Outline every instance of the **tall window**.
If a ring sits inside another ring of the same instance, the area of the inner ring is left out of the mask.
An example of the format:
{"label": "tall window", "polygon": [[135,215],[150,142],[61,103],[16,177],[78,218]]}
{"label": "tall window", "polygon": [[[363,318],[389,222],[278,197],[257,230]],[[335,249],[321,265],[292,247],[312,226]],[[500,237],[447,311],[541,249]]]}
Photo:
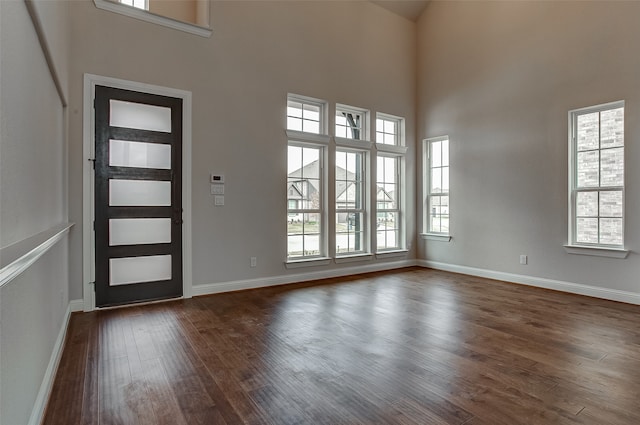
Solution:
{"label": "tall window", "polygon": [[622,248],[624,243],[623,223],[624,215],[624,101],[570,111],[570,125],[571,163],[570,178],[571,194],[570,207],[571,211],[570,242],[575,245]]}
{"label": "tall window", "polygon": [[377,158],[376,183],[377,225],[377,251],[399,249],[402,247],[400,205],[400,172],[401,158],[397,156],[385,156],[379,155]]}
{"label": "tall window", "polygon": [[432,233],[449,234],[449,140],[447,136],[425,140],[425,147],[427,154],[428,171],[426,177],[427,192],[426,203],[426,227],[428,233]]}
{"label": "tall window", "polygon": [[287,105],[287,127],[289,138],[287,161],[287,231],[288,239],[287,257],[292,260],[326,256],[326,225],[325,190],[326,172],[323,163],[328,136],[323,135],[326,104],[319,100],[289,94]]}
{"label": "tall window", "polygon": [[351,151],[339,149],[336,152],[336,165],[335,172],[336,188],[336,251],[337,255],[346,254],[362,253],[368,251],[366,239],[366,227],[365,164],[365,153],[361,151]]}

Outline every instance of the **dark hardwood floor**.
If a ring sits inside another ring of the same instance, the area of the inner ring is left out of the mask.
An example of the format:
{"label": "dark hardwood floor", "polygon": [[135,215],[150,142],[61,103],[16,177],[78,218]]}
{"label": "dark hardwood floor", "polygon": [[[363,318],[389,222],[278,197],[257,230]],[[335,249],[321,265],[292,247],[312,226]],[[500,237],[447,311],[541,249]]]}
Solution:
{"label": "dark hardwood floor", "polygon": [[210,296],[151,305],[72,315],[63,355],[44,421],[45,425],[96,424],[457,424],[474,425],[557,424],[640,425],[640,307],[432,270],[417,268]]}

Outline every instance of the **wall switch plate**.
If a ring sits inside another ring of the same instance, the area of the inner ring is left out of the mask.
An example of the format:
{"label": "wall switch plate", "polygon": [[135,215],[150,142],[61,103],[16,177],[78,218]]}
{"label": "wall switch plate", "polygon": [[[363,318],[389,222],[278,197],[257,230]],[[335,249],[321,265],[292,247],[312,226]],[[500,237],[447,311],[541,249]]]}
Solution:
{"label": "wall switch plate", "polygon": [[214,195],[214,205],[217,206],[224,206],[224,196],[220,195],[216,195],[215,197]]}
{"label": "wall switch plate", "polygon": [[526,265],[528,263],[528,259],[527,255],[520,255],[520,264],[522,265]]}
{"label": "wall switch plate", "polygon": [[212,183],[211,186],[211,194],[214,195],[222,195],[225,193],[224,188],[224,184],[216,183]]}
{"label": "wall switch plate", "polygon": [[225,180],[224,175],[218,174],[213,174],[213,172],[210,176],[210,182],[213,183],[224,183]]}
{"label": "wall switch plate", "polygon": [[250,267],[256,267],[257,265],[257,257],[250,257]]}

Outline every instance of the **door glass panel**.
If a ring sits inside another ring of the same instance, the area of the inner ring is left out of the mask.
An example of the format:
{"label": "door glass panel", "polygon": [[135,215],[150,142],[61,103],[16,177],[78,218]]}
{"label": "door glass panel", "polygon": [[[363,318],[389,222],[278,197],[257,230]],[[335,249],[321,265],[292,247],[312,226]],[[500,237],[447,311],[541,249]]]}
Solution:
{"label": "door glass panel", "polygon": [[171,218],[139,218],[135,219],[109,219],[109,237],[111,246],[120,245],[166,243],[171,243]]}
{"label": "door glass panel", "polygon": [[167,181],[131,180],[125,180],[111,179],[109,182],[109,206],[171,206],[171,182]]}
{"label": "door glass panel", "polygon": [[154,256],[131,257],[123,258],[112,258],[109,260],[110,264],[110,285],[112,286],[153,281],[166,280],[170,280],[172,276],[171,267],[171,255],[158,255]]}
{"label": "door glass panel", "polygon": [[171,108],[138,103],[110,99],[110,126],[114,126],[128,128],[171,133]]}
{"label": "door glass panel", "polygon": [[144,168],[167,169],[171,169],[171,145],[151,143],[136,142],[116,140],[110,140],[109,145],[109,166],[133,167]]}

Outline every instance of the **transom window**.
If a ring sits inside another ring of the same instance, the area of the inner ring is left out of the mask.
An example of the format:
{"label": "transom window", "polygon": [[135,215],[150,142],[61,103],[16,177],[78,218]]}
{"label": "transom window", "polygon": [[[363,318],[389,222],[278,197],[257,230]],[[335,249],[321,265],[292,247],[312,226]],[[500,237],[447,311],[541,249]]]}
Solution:
{"label": "transom window", "polygon": [[338,137],[357,140],[366,140],[367,138],[366,132],[367,126],[367,111],[342,105],[336,105],[335,130],[335,136]]}
{"label": "transom window", "polygon": [[426,223],[428,233],[434,233],[449,234],[449,140],[447,136],[425,140],[426,145],[428,164],[426,209],[427,213]]}
{"label": "transom window", "polygon": [[376,143],[390,145],[400,145],[401,135],[402,119],[385,114],[378,113],[376,119]]}
{"label": "transom window", "polygon": [[290,97],[288,101],[287,110],[287,129],[291,130],[317,134],[323,133],[321,123],[323,112],[323,106],[321,103],[301,98]]}
{"label": "transom window", "polygon": [[624,243],[624,101],[570,111],[571,172],[570,176],[571,194],[570,206],[571,212],[570,240],[572,244],[581,245],[621,248]]}

